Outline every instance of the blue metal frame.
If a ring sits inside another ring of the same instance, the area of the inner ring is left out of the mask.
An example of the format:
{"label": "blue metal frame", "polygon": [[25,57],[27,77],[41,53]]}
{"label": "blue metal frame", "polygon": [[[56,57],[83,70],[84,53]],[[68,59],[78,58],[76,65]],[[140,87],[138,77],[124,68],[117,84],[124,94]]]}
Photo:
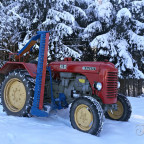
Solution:
{"label": "blue metal frame", "polygon": [[[36,36],[32,37],[30,41],[18,52],[18,55],[20,55],[28,46],[31,42],[31,41],[35,41],[39,39],[40,37],[40,44],[38,60],[37,70],[36,81],[34,95],[33,105],[31,109],[31,114],[39,117],[46,117],[50,115],[48,113],[44,111],[39,109],[40,96],[41,88],[42,79],[43,65],[44,59],[45,45],[46,33],[50,32],[48,31],[38,31]],[[68,104],[67,104],[65,95],[63,93],[59,93],[59,98],[57,98],[55,99],[53,95],[52,78],[51,67],[47,67],[48,72],[49,70],[50,78],[51,94],[51,109],[58,109],[67,108],[68,106]],[[31,49],[29,50],[32,50],[32,46]]]}
{"label": "blue metal frame", "polygon": [[45,45],[46,33],[48,32],[38,32],[39,35],[40,33],[40,44],[39,53],[38,60],[37,71],[36,80],[35,89],[34,96],[33,105],[31,109],[31,114],[37,116],[42,117],[46,117],[48,116],[48,112],[47,114],[46,112],[39,109],[40,95],[41,89],[42,77],[43,67],[44,55],[45,49]]}
{"label": "blue metal frame", "polygon": [[[68,106],[68,103],[66,101],[66,97],[63,93],[59,93],[59,98],[57,98],[55,99],[53,95],[53,92],[52,79],[51,67],[47,67],[48,72],[49,70],[50,80],[50,84],[51,90],[50,88],[51,92],[51,102],[50,107],[51,105],[51,110],[60,109],[58,110],[65,108],[69,107]],[[38,109],[40,96],[39,89],[40,91],[40,86],[39,88],[40,84],[39,86],[40,80],[39,82],[40,78],[37,82],[37,78],[36,81],[35,91],[33,105],[31,110],[31,114],[37,116],[42,117],[46,117],[50,115],[46,112]],[[63,106],[62,104],[63,102]]]}
{"label": "blue metal frame", "polygon": [[[31,42],[32,41],[36,41],[42,37],[40,36],[47,33],[51,33],[48,31],[37,31],[37,35],[32,37],[30,41],[19,51],[17,55],[20,55],[27,47]],[[32,49],[33,48],[29,49],[32,50]]]}
{"label": "blue metal frame", "polygon": [[50,86],[51,90],[50,88],[51,92],[51,108],[54,109],[56,108],[55,100],[53,95],[53,91],[52,80],[51,67],[47,67],[48,72],[49,70],[50,80]]}
{"label": "blue metal frame", "polygon": [[[58,102],[58,104],[56,108],[60,110],[61,109],[69,107],[68,106],[67,102],[66,101],[66,95],[65,97],[64,93],[59,93],[59,98],[57,98],[56,97],[55,102]],[[63,104],[63,105],[62,106],[62,104]]]}

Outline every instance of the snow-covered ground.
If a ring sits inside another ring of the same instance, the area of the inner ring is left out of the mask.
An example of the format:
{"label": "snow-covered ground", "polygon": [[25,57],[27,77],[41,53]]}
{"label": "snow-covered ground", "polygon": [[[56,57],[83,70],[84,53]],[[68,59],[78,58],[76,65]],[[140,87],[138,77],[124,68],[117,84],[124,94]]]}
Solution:
{"label": "snow-covered ground", "polygon": [[[139,98],[132,98],[130,97],[129,99],[132,105],[132,111],[133,109],[132,115],[129,121],[127,122],[121,122],[105,119],[103,129],[99,137],[94,136],[89,134],[83,133],[72,128],[69,119],[69,111],[68,109],[59,111],[57,113],[53,113],[49,118],[39,118],[35,117],[31,118],[23,118],[19,117],[7,116],[2,110],[2,106],[0,106],[0,144],[111,144],[144,144],[144,99],[143,97]],[[140,136],[136,133],[139,132],[139,128],[142,128],[142,135]]]}

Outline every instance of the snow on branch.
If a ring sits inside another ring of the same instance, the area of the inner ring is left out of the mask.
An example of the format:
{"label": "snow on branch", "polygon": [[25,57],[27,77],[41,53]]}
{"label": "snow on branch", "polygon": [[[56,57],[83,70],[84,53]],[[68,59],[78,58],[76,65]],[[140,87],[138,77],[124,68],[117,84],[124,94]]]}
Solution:
{"label": "snow on branch", "polygon": [[119,56],[122,62],[121,70],[125,71],[127,69],[133,69],[133,60],[131,55],[128,51],[128,48],[129,46],[126,40],[124,39],[120,40],[117,40],[115,43],[115,45],[118,49],[117,50]]}
{"label": "snow on branch", "polygon": [[144,36],[140,36],[136,34],[132,31],[130,30],[128,34],[130,38],[130,42],[131,44],[135,44],[137,46],[137,50],[141,50],[144,51]]}
{"label": "snow on branch", "polygon": [[144,5],[144,0],[140,1],[132,1],[131,3],[132,5],[131,10],[132,8],[132,12],[136,12],[137,13],[141,12],[142,8]]}
{"label": "snow on branch", "polygon": [[85,4],[89,5],[95,1],[96,0],[75,0],[80,4]]}
{"label": "snow on branch", "polygon": [[144,79],[144,73],[141,72],[138,68],[139,67],[134,67],[134,77],[138,79]]}
{"label": "snow on branch", "polygon": [[79,17],[87,19],[88,18],[85,12],[85,11],[80,8],[76,6],[71,5],[69,8],[70,8],[70,12],[73,13],[75,18],[78,18]]}
{"label": "snow on branch", "polygon": [[116,38],[116,33],[113,29],[112,31],[109,31],[108,33],[101,35],[97,36],[90,44],[91,48],[98,48],[98,49],[102,47],[105,48],[110,49],[110,45],[112,45]]}
{"label": "snow on branch", "polygon": [[73,32],[72,28],[71,27],[66,25],[63,23],[58,23],[55,28],[54,30],[53,39],[53,40],[58,41],[60,40],[65,36],[71,35]]}
{"label": "snow on branch", "polygon": [[47,14],[47,18],[49,19],[53,19],[57,22],[61,22],[61,20],[63,20],[71,24],[75,21],[75,19],[73,15],[65,11],[60,12],[56,10],[52,9],[50,9]]}
{"label": "snow on branch", "polygon": [[13,52],[8,49],[0,48],[0,51],[6,51],[11,53]]}
{"label": "snow on branch", "polygon": [[137,20],[132,20],[132,24],[133,22],[132,28],[136,34],[140,35],[144,35],[144,23],[141,22]]}
{"label": "snow on branch", "polygon": [[4,7],[2,3],[0,1],[0,9],[3,9]]}
{"label": "snow on branch", "polygon": [[49,0],[50,3],[56,3],[60,6],[69,5],[70,3],[74,3],[75,0]]}
{"label": "snow on branch", "polygon": [[104,22],[108,24],[112,23],[111,20],[113,17],[113,13],[114,11],[112,3],[108,2],[104,2],[106,3],[103,3],[96,8],[98,9],[95,9],[97,13],[99,21]]}
{"label": "snow on branch", "polygon": [[59,52],[62,53],[65,53],[65,55],[63,54],[63,57],[61,58],[72,56],[70,57],[78,58],[78,60],[81,56],[81,54],[72,49],[65,45],[61,43],[60,44],[60,45],[62,49],[63,50]]}
{"label": "snow on branch", "polygon": [[96,21],[92,23],[87,26],[84,30],[84,31],[82,35],[83,38],[87,38],[91,37],[94,33],[98,33],[102,31],[102,26],[100,22],[98,21]]}
{"label": "snow on branch", "polygon": [[127,8],[122,8],[122,9],[118,11],[117,15],[116,19],[117,18],[116,22],[120,22],[124,20],[126,21],[130,19],[132,16],[130,12]]}

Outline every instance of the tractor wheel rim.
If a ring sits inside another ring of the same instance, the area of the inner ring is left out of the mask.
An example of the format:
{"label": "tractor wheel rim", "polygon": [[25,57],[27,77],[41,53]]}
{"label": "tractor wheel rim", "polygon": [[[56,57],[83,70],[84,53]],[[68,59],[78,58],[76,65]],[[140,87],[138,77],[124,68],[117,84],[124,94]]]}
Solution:
{"label": "tractor wheel rim", "polygon": [[87,105],[82,104],[78,106],[75,111],[74,116],[76,124],[80,130],[85,131],[91,130],[89,129],[92,127],[93,123],[93,115],[90,109]]}
{"label": "tractor wheel rim", "polygon": [[122,103],[119,101],[117,101],[116,105],[117,103],[117,110],[109,110],[108,113],[111,118],[116,119],[120,119],[122,116],[124,112],[124,109]]}
{"label": "tractor wheel rim", "polygon": [[24,84],[18,79],[16,78],[12,78],[14,79],[10,79],[7,83],[4,89],[4,100],[7,107],[10,111],[14,112],[18,112],[24,107],[26,100],[26,92]]}

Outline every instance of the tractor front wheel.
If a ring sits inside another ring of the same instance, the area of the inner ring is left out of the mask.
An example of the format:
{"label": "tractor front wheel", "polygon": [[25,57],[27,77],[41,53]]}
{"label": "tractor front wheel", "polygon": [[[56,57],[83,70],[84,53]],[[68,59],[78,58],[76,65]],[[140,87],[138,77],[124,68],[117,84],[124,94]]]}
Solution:
{"label": "tractor front wheel", "polygon": [[83,97],[80,97],[78,98],[72,103],[70,111],[70,118],[71,124],[75,130],[76,129],[85,132],[95,135],[98,135],[100,132],[102,128],[103,118],[103,111],[100,104],[94,98],[87,96]]}
{"label": "tractor front wheel", "polygon": [[20,71],[16,71],[9,73],[9,74],[5,79],[2,84],[1,91],[1,97],[2,103],[4,110],[8,115],[21,116],[30,116],[30,110],[32,105],[33,97],[33,89],[34,85],[31,81],[30,79],[32,79],[27,72],[23,70],[18,70]]}
{"label": "tractor front wheel", "polygon": [[129,101],[126,96],[119,94],[118,93],[117,102],[117,110],[109,110],[105,113],[105,117],[112,120],[123,121],[128,121],[131,115],[132,109],[131,110],[131,105]]}

